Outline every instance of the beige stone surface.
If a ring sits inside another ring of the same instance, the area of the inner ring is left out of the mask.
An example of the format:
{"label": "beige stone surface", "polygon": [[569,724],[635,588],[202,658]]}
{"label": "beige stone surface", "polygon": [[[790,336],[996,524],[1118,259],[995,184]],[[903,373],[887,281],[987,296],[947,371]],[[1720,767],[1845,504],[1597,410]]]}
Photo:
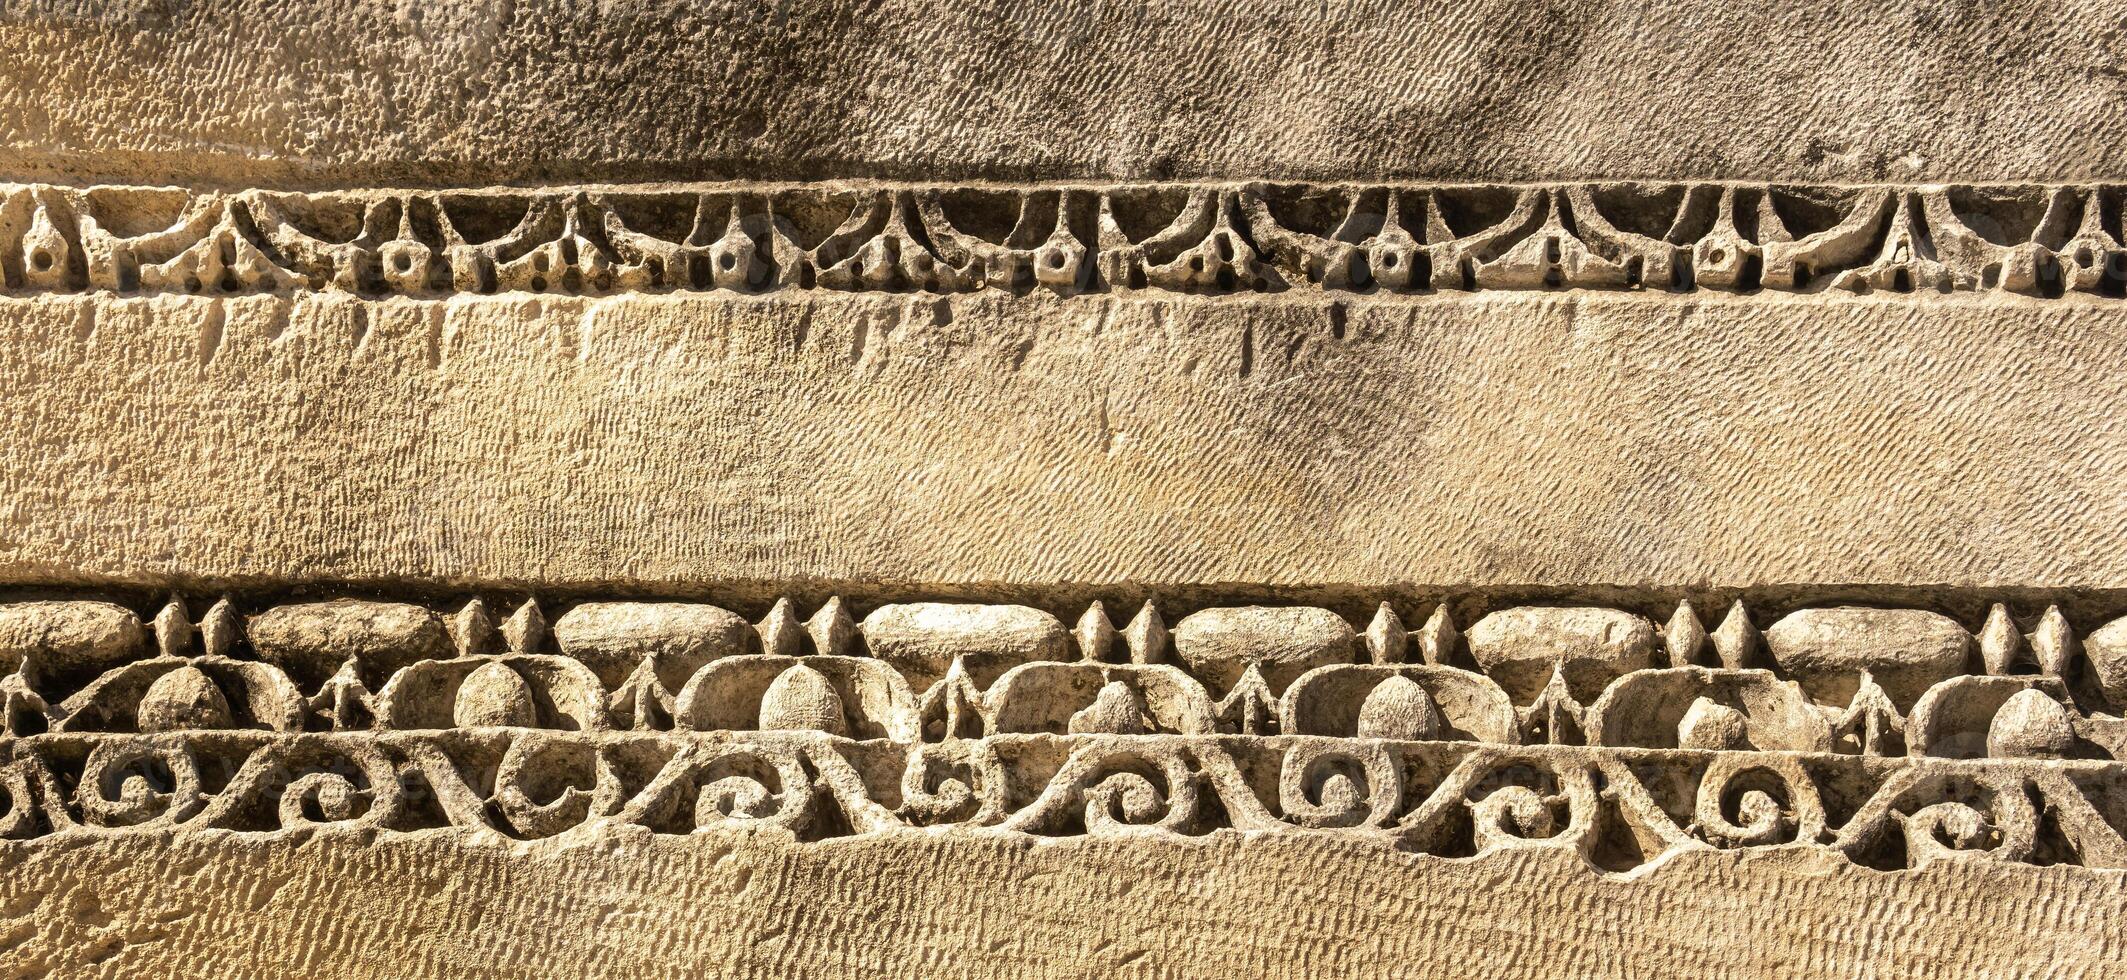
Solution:
{"label": "beige stone surface", "polygon": [[2110,418],[2122,397],[2123,308],[2089,299],[1483,294],[1363,303],[985,295],[949,298],[815,294],[756,298],[652,296],[363,302],[329,297],[145,298],[38,297],[0,304],[0,372],[33,380],[0,401],[0,494],[8,501],[0,576],[15,582],[250,583],[381,579],[691,589],[706,583],[898,583],[917,586],[1230,583],[1278,588],[1732,587],[1847,584],[2112,590],[2127,584],[2127,446]]}
{"label": "beige stone surface", "polygon": [[495,0],[449,4],[203,0],[181,4],[39,0],[9,6],[0,38],[0,173],[74,181],[476,184],[554,179],[1212,177],[1668,178],[2030,180],[2119,177],[2127,160],[2117,65],[2127,50],[2115,7],[2100,0],[1958,4],[1924,0],[1785,7],[1731,0],[1655,5],[1322,3],[964,4],[822,0],[670,4]]}
{"label": "beige stone surface", "polygon": [[1080,841],[1044,844],[918,834],[840,844],[792,846],[739,835],[610,842],[576,849],[513,848],[446,835],[396,842],[176,839],[144,861],[139,841],[0,848],[0,915],[10,941],[0,961],[15,974],[85,977],[423,976],[1044,977],[1370,976],[1775,978],[1828,976],[2066,978],[2111,976],[2126,941],[2120,878],[2076,869],[1952,864],[1897,875],[1776,857],[1688,856],[1629,878],[1593,875],[1552,853],[1505,853],[1460,860],[1410,856],[1328,837],[1186,841]]}
{"label": "beige stone surface", "polygon": [[1804,686],[1834,700],[1850,697],[1862,674],[1867,674],[1898,702],[1909,704],[1935,683],[1965,671],[1973,647],[1972,636],[1947,616],[1919,611],[1840,607],[1802,611],[1783,618],[1763,632],[1770,659],[1789,673],[1799,676]]}
{"label": "beige stone surface", "polygon": [[1817,5],[963,4],[876,2],[29,0],[0,9],[0,812],[0,975],[28,977],[2113,977],[2127,956],[2127,428],[2127,241],[2124,19],[2097,0]]}

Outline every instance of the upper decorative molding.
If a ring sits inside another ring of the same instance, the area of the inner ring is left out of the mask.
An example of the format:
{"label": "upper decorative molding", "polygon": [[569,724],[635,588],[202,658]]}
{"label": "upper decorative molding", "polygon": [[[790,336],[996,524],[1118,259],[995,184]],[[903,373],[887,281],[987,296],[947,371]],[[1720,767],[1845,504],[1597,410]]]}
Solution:
{"label": "upper decorative molding", "polygon": [[1535,185],[1313,185],[1264,183],[1003,187],[844,185],[727,185],[526,189],[194,192],[168,188],[0,185],[0,283],[8,293],[107,291],[221,294],[331,290],[369,296],[515,292],[591,295],[661,291],[817,289],[954,293],[988,289],[1074,293],[1144,290],[1219,295],[1305,290],[1368,294],[1564,289],[1821,293],[2121,295],[2127,280],[2122,188],[2109,185],[1960,186],[1822,186],[1614,182]]}
{"label": "upper decorative molding", "polygon": [[704,603],[587,602],[549,621],[534,601],[499,619],[478,599],[450,612],[412,603],[342,600],[241,610],[224,600],[196,619],[175,599],[149,618],[103,601],[39,601],[0,607],[0,836],[25,837],[199,830],[401,832],[457,826],[519,839],[602,833],[623,825],[661,834],[748,826],[808,839],[936,826],[1030,835],[1336,831],[1448,857],[1513,846],[1563,849],[1612,870],[1699,848],[1798,847],[1888,869],[1949,857],[2127,868],[2121,757],[2127,750],[2127,618],[2080,635],[2057,609],[2021,623],[1998,605],[1976,632],[1934,611],[1854,607],[1804,608],[1765,623],[1738,603],[1710,631],[1687,603],[1661,624],[1618,608],[1523,606],[1491,611],[1461,629],[1443,606],[1414,631],[1385,603],[1362,630],[1327,608],[1250,606],[1201,609],[1173,623],[1149,603],[1119,629],[1096,602],[1073,625],[1026,605],[885,604],[858,618],[837,598],[802,619],[786,599],[755,623]]}

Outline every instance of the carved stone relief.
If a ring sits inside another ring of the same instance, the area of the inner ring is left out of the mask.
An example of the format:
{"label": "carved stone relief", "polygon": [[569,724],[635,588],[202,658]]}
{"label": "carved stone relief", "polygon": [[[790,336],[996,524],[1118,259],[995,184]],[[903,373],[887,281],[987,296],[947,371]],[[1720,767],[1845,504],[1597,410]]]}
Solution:
{"label": "carved stone relief", "polygon": [[2109,185],[1802,185],[1616,182],[1530,185],[1199,184],[986,186],[826,185],[678,185],[436,191],[233,192],[110,186],[0,185],[0,274],[7,291],[237,293],[321,290],[416,296],[519,291],[591,295],[638,291],[814,289],[953,293],[984,289],[1073,293],[1147,290],[1212,295],[1309,291],[1374,294],[1563,289],[1804,293],[2120,295],[2127,284],[2122,188]]}
{"label": "carved stone relief", "polygon": [[217,830],[399,833],[454,826],[523,839],[593,835],[632,825],[658,833],[749,827],[806,840],[951,824],[978,832],[1035,835],[1330,831],[1448,857],[1507,847],[1559,848],[1616,871],[1692,848],[1818,848],[1884,870],[1946,858],[2127,867],[2122,794],[2124,619],[2081,633],[2056,608],[2021,623],[1999,604],[1976,630],[1936,611],[1850,607],[1799,608],[1767,620],[1737,602],[1711,630],[1687,602],[1662,625],[1618,608],[1528,605],[1492,610],[1463,627],[1441,605],[1411,631],[1388,603],[1361,629],[1327,608],[1246,606],[1199,609],[1169,625],[1156,602],[1135,610],[1120,629],[1099,602],[1074,620],[1020,604],[883,604],[860,618],[838,598],[802,616],[786,598],[753,623],[713,604],[590,601],[548,618],[537,600],[502,613],[476,598],[456,608],[350,598],[243,609],[224,599],[197,617],[175,598],[148,618],[104,600],[41,600],[0,606],[7,837]]}

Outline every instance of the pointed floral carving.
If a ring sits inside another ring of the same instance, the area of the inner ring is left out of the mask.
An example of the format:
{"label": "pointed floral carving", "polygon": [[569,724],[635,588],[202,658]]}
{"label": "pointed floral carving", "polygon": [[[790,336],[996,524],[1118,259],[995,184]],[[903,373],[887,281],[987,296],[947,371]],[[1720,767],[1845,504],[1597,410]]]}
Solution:
{"label": "pointed floral carving", "polygon": [[1663,631],[1663,643],[1670,667],[1691,666],[1697,664],[1710,638],[1689,601],[1680,602]]}
{"label": "pointed floral carving", "polygon": [[1445,666],[1456,649],[1460,634],[1444,603],[1436,606],[1420,629],[1412,634],[1424,663],[1433,666]]}
{"label": "pointed floral carving", "polygon": [[1108,660],[1119,636],[1100,601],[1093,601],[1077,621],[1073,634],[1082,659],[1093,662],[1103,662]]}
{"label": "pointed floral carving", "polygon": [[544,615],[535,600],[528,599],[505,621],[500,630],[506,648],[510,653],[525,654],[538,653],[545,641],[547,625]]}
{"label": "pointed floral carving", "polygon": [[1760,634],[1741,600],[1737,600],[1730,607],[1727,613],[1710,638],[1721,666],[1730,669],[1738,669],[1751,666],[1761,640]]}
{"label": "pointed floral carving", "polygon": [[1248,735],[1272,734],[1274,728],[1280,701],[1263,676],[1258,664],[1251,663],[1218,706],[1219,717],[1226,730]]}
{"label": "pointed floral carving", "polygon": [[226,657],[231,655],[241,631],[240,621],[229,599],[225,598],[214,604],[196,626],[202,654],[211,657]]}
{"label": "pointed floral carving", "polygon": [[2030,647],[2043,675],[2051,677],[2066,677],[2077,647],[2074,632],[2057,606],[2049,606],[2030,637]]}
{"label": "pointed floral carving", "polygon": [[1582,740],[1585,722],[1585,709],[1572,695],[1561,667],[1553,670],[1549,680],[1534,702],[1521,710],[1521,733],[1524,744],[1543,744],[1564,745],[1579,744]]}
{"label": "pointed floral carving", "polygon": [[926,724],[935,718],[940,726],[938,733],[942,738],[980,737],[988,732],[989,724],[988,698],[975,684],[961,659],[957,658],[949,665],[944,677],[925,694],[919,711]]}
{"label": "pointed floral carving", "polygon": [[1409,634],[1388,603],[1382,602],[1363,635],[1370,661],[1377,664],[1404,663]]}
{"label": "pointed floral carving", "polygon": [[326,720],[332,730],[348,730],[364,726],[373,715],[372,694],[363,680],[358,662],[350,657],[332,677],[327,679],[316,694],[306,700],[306,706],[314,713]]}
{"label": "pointed floral carving", "polygon": [[765,653],[781,656],[796,656],[801,653],[805,628],[796,616],[794,604],[787,597],[778,599],[756,628],[758,632],[762,648]]}
{"label": "pointed floral carving", "polygon": [[[205,295],[310,290],[419,297],[516,292],[597,296],[618,291],[825,289],[897,292],[1162,290],[1223,297],[1260,291],[1375,292],[1578,289],[1857,292],[1919,297],[1951,291],[2003,291],[2038,297],[2118,294],[2120,201],[2103,185],[1829,186],[1601,181],[1541,185],[1174,184],[1099,188],[706,184],[592,188],[186,192],[144,187],[0,186],[1,289],[139,291]],[[116,215],[167,214],[166,227],[120,235]]]}
{"label": "pointed floral carving", "polygon": [[842,599],[837,596],[829,599],[806,623],[806,632],[812,642],[813,650],[821,655],[839,656],[846,655],[857,634],[857,628]]}
{"label": "pointed floral carving", "polygon": [[1891,697],[1873,678],[1864,672],[1851,702],[1833,725],[1835,737],[1851,740],[1863,756],[1884,756],[1898,753],[1904,749],[1904,721]]}
{"label": "pointed floral carving", "polygon": [[448,630],[460,656],[479,656],[493,653],[500,647],[500,638],[484,600],[476,597],[468,601],[448,622]]}
{"label": "pointed floral carving", "polygon": [[1984,668],[1989,675],[2008,675],[2017,661],[2020,642],[2020,634],[2003,604],[1996,603],[1992,607],[1977,639]]}
{"label": "pointed floral carving", "polygon": [[173,596],[156,615],[153,622],[153,628],[157,650],[162,657],[182,657],[190,654],[194,635],[197,631],[181,600]]}
{"label": "pointed floral carving", "polygon": [[1132,664],[1148,664],[1164,662],[1169,641],[1169,632],[1154,601],[1148,600],[1124,630],[1124,638],[1129,650]]}

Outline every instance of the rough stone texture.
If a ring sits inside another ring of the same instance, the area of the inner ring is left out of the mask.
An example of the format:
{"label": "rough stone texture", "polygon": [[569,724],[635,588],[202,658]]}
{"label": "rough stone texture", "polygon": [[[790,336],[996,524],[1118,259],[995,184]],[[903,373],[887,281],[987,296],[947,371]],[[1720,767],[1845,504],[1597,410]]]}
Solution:
{"label": "rough stone texture", "polygon": [[2111,590],[2127,585],[2127,435],[2105,421],[2126,395],[2127,307],[2001,298],[1898,299],[1484,294],[1447,301],[1344,304],[1063,299],[1028,296],[489,298],[437,303],[275,298],[43,298],[0,303],[0,372],[41,379],[0,403],[0,492],[8,501],[0,578],[25,583],[86,579],[146,584],[374,580],[691,588],[707,582],[900,582],[919,586],[1238,583],[1277,587],[1858,584]]}
{"label": "rough stone texture", "polygon": [[413,604],[339,600],[277,607],[251,619],[245,632],[262,660],[278,665],[299,677],[312,680],[325,678],[351,660],[379,679],[418,659],[447,656],[453,651],[442,621],[431,611]]}
{"label": "rough stone texture", "polygon": [[528,853],[445,835],[397,843],[177,840],[145,862],[135,842],[88,842],[64,848],[5,846],[0,889],[11,944],[0,958],[10,972],[90,977],[175,976],[208,978],[327,973],[337,976],[699,976],[708,965],[726,977],[1376,976],[1433,974],[1447,964],[1469,977],[1799,978],[1820,976],[2066,978],[2111,976],[2127,947],[2121,879],[2074,869],[1947,863],[1912,873],[1888,874],[1776,857],[1689,856],[1629,878],[1590,876],[1556,854],[1517,852],[1466,860],[1415,858],[1329,839],[1023,842],[913,834],[820,847],[715,835]]}
{"label": "rough stone texture", "polygon": [[1901,704],[1911,704],[1932,684],[1964,671],[1972,649],[1972,637],[1951,618],[1923,611],[1841,607],[1801,611],[1781,619],[1763,632],[1771,659],[1785,670],[1800,677],[1802,685],[1824,700],[1841,701],[1851,697],[1861,675],[1867,673]]}
{"label": "rough stone texture", "polygon": [[21,669],[32,676],[84,672],[91,673],[112,667],[138,654],[144,645],[140,622],[126,609],[109,603],[76,601],[21,604],[0,608],[0,653],[11,670]]}
{"label": "rough stone texture", "polygon": [[1617,676],[1653,665],[1655,632],[1652,625],[1643,618],[1616,610],[1580,607],[1519,607],[1489,614],[1471,626],[1466,636],[1474,661],[1494,675],[1519,704],[1533,701],[1556,672],[1581,699],[1590,700]]}
{"label": "rough stone texture", "polygon": [[2010,697],[1990,726],[1988,750],[1990,754],[2011,755],[2035,758],[2058,757],[2072,750],[2075,739],[2069,717],[2058,701],[2037,690],[2025,690]]}
{"label": "rough stone texture", "polygon": [[2123,205],[2126,20],[2099,2],[1596,5],[718,3],[29,0],[0,10],[0,645],[0,972],[12,976],[1138,976],[2099,977],[2127,958],[2127,639],[2127,469]]}
{"label": "rough stone texture", "polygon": [[980,686],[985,687],[1007,669],[1029,661],[1065,659],[1069,642],[1063,624],[1050,613],[1021,606],[937,603],[912,603],[885,605],[865,617],[860,627],[869,653],[900,669],[919,688],[928,688],[958,660]]}
{"label": "rough stone texture", "polygon": [[1311,668],[1350,660],[1356,640],[1351,626],[1329,610],[1302,608],[1234,607],[1205,610],[1187,616],[1173,626],[1172,639],[1177,657],[1222,693],[1252,668],[1260,671],[1271,692],[1283,691],[1290,682]]}
{"label": "rough stone texture", "polygon": [[214,0],[177,4],[34,0],[8,7],[0,42],[0,172],[66,180],[488,183],[513,181],[737,178],[1328,177],[1431,176],[1512,180],[1629,176],[1982,180],[2117,178],[2127,166],[2127,134],[2104,122],[2120,109],[2127,40],[2116,8],[2099,0],[1967,4],[1930,0],[1782,7],[1740,2],[1634,5],[1212,2],[1124,5],[952,4],[823,0],[673,5],[512,0],[444,5]]}
{"label": "rough stone texture", "polygon": [[2127,699],[2127,619],[2120,619],[2107,624],[2092,632],[2084,641],[2084,650],[2090,659],[2097,682],[2109,697]]}
{"label": "rough stone texture", "polygon": [[727,610],[702,604],[609,602],[580,604],[554,622],[553,633],[561,652],[584,662],[609,686],[621,680],[638,662],[647,660],[668,687],[676,689],[701,666],[716,658],[745,654],[759,644],[748,622]]}

